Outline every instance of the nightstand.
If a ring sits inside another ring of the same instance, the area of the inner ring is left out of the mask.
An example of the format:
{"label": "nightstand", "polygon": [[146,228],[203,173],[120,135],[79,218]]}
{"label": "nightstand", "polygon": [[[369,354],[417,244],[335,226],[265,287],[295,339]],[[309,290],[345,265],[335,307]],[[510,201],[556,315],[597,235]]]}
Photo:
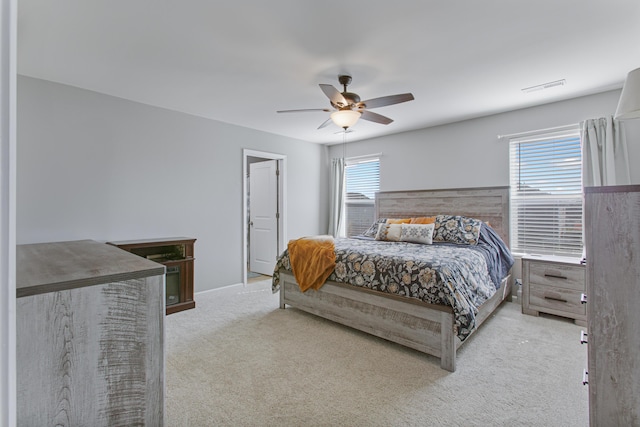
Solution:
{"label": "nightstand", "polygon": [[574,258],[551,256],[524,256],[522,260],[523,285],[522,294],[522,314],[538,316],[540,312],[556,315],[573,319],[576,324],[586,327],[586,307],[581,302],[581,294],[586,293],[586,276],[585,267],[578,258]]}

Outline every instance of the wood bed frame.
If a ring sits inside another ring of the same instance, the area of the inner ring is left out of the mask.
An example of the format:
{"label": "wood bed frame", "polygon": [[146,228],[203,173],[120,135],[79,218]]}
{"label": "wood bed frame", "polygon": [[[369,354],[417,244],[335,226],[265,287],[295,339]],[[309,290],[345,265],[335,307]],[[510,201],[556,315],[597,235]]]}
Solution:
{"label": "wood bed frame", "polygon": [[[280,270],[280,308],[284,309],[287,304],[299,309],[440,358],[442,369],[454,372],[456,367],[456,350],[462,343],[455,333],[452,307],[426,303],[415,299],[384,293],[328,280],[318,291],[301,292],[294,276],[289,271]],[[395,218],[427,216],[442,214],[461,215],[480,219],[491,224],[507,245],[509,241],[509,187],[377,192],[376,197],[376,218]],[[505,299],[511,300],[511,284],[508,276],[503,281],[500,290],[480,307],[476,319],[476,330]]]}

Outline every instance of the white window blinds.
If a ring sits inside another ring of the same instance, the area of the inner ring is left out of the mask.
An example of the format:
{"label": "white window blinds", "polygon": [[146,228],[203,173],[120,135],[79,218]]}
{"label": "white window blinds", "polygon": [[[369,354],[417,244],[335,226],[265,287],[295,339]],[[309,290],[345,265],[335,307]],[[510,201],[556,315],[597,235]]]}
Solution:
{"label": "white window blinds", "polygon": [[511,251],[518,253],[572,256],[580,256],[582,252],[582,187],[580,133],[577,125],[561,132],[532,134],[510,138],[511,238]]}
{"label": "white window blinds", "polygon": [[375,217],[375,193],[379,191],[380,173],[380,162],[378,156],[367,156],[356,158],[347,158],[345,162],[346,193],[345,202],[345,212],[346,236],[352,236],[361,234],[369,228],[373,222]]}

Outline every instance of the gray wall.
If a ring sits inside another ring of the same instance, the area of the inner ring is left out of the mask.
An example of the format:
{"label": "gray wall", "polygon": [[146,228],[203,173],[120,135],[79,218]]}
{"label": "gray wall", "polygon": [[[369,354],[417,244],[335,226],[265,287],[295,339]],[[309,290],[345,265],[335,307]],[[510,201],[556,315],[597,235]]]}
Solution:
{"label": "gray wall", "polygon": [[55,83],[21,76],[18,81],[17,240],[19,244],[84,239],[103,241],[176,236],[197,237],[195,249],[195,290],[200,291],[242,282],[242,172],[242,148],[287,155],[288,172],[288,239],[325,232],[327,220],[324,204],[327,192],[326,150],[322,146],[154,107]]}
{"label": "gray wall", "polygon": [[[380,186],[382,191],[497,186],[509,185],[509,142],[499,140],[497,135],[502,135],[574,124],[586,119],[614,114],[621,91],[617,90],[560,102],[429,128],[347,144],[347,157],[382,152],[380,167]],[[633,167],[640,162],[640,120],[625,121],[630,160],[631,176],[633,183],[640,183],[640,169]],[[333,145],[329,151],[329,158],[342,156],[342,145]]]}

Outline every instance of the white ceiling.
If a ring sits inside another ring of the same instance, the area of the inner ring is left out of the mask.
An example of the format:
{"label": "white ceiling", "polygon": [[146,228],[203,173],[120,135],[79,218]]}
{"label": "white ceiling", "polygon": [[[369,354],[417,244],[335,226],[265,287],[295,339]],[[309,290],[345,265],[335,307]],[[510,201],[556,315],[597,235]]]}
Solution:
{"label": "white ceiling", "polygon": [[[336,143],[342,140],[335,125],[316,129],[329,115],[325,112],[277,114],[275,110],[330,107],[318,84],[327,82],[342,90],[337,81],[337,74],[352,74],[353,81],[349,89],[365,99],[412,91],[416,100],[373,110],[396,120],[388,126],[360,120],[353,128],[349,140],[376,137],[619,88],[629,70],[640,67],[640,0],[461,0],[439,1],[401,0],[234,0],[18,0],[18,73],[293,138],[320,143]],[[525,95],[520,89],[566,78],[566,85]]]}

